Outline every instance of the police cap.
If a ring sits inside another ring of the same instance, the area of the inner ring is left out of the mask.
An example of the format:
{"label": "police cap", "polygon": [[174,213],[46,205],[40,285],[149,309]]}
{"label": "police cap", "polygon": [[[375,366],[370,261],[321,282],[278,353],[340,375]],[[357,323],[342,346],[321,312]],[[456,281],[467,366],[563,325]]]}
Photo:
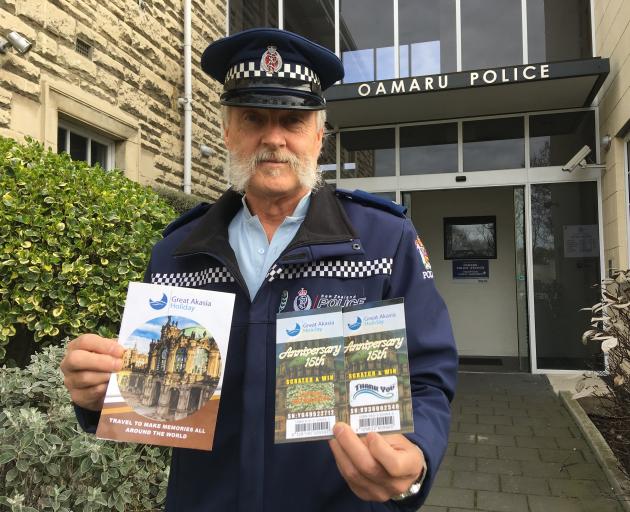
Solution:
{"label": "police cap", "polygon": [[202,69],[211,76],[224,84],[224,91],[220,98],[221,104],[235,106],[250,106],[260,108],[268,108],[320,110],[325,108],[325,100],[322,95],[323,91],[342,78],[344,74],[342,63],[333,52],[297,34],[287,31],[269,28],[256,28],[237,33],[211,43],[204,52],[201,59]]}

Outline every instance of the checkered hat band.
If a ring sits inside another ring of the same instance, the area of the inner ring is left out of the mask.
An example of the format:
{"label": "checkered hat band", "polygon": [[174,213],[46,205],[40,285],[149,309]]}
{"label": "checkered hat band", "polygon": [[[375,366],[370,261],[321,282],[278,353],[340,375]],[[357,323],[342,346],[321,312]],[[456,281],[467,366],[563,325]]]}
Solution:
{"label": "checkered hat band", "polygon": [[154,284],[159,284],[186,287],[194,288],[208,284],[234,282],[235,280],[226,267],[215,267],[206,269],[198,272],[184,273],[172,273],[168,274],[156,273],[151,273],[151,282]]}
{"label": "checkered hat band", "polygon": [[267,72],[261,69],[260,62],[250,61],[248,62],[242,62],[233,66],[228,71],[225,78],[226,85],[233,80],[247,79],[264,77],[273,78],[292,79],[315,84],[320,85],[320,79],[314,71],[303,65],[298,64],[284,63],[279,71],[272,73]]}
{"label": "checkered hat band", "polygon": [[274,265],[267,274],[267,279],[270,283],[276,279],[293,279],[313,277],[350,278],[363,278],[378,275],[391,275],[393,264],[393,258],[381,258],[381,259],[362,261],[321,261],[312,263],[291,265],[284,266]]}
{"label": "checkered hat band", "polygon": [[253,80],[244,78],[231,80],[225,83],[225,91],[238,90],[242,91],[249,88],[255,89],[258,91],[265,88],[269,88],[273,90],[281,89],[284,90],[289,89],[295,91],[302,91],[308,93],[316,92],[320,94],[321,90],[317,84],[304,82],[299,80],[289,79],[263,78]]}

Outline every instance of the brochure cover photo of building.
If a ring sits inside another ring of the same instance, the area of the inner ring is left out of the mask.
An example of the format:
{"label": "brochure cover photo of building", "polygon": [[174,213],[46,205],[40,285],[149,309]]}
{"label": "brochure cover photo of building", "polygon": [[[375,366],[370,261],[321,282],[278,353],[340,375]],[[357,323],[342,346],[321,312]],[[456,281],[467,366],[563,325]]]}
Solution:
{"label": "brochure cover photo of building", "polygon": [[232,294],[141,283],[130,283],[118,341],[126,348],[122,369],[111,377],[96,436],[105,439],[210,450],[220,401],[234,299]]}

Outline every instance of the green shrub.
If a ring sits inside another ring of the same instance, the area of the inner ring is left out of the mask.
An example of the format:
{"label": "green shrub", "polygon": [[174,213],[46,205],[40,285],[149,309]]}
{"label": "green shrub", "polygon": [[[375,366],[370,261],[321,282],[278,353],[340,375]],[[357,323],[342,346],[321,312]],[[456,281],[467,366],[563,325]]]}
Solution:
{"label": "green shrub", "polygon": [[169,449],[148,446],[97,440],[93,435],[83,433],[78,426],[69,397],[63,385],[63,379],[59,367],[65,347],[52,346],[33,356],[31,364],[24,369],[0,367],[0,510],[19,512],[47,511],[66,512],[86,512],[112,510],[129,512],[161,510],[165,499],[168,471]]}
{"label": "green shrub", "polygon": [[168,203],[178,214],[182,214],[203,202],[208,202],[208,199],[198,196],[190,194],[186,194],[182,191],[162,186],[154,187],[154,191]]}
{"label": "green shrub", "polygon": [[612,270],[610,276],[602,281],[602,301],[585,310],[591,311],[591,327],[583,336],[583,343],[593,342],[600,343],[606,358],[608,374],[602,376],[607,392],[597,394],[598,406],[604,413],[597,419],[596,423],[620,462],[622,471],[630,478],[630,270]]}
{"label": "green shrub", "polygon": [[113,336],[117,331],[128,282],[142,279],[151,247],[160,237],[161,230],[175,215],[174,211],[153,191],[128,179],[119,171],[107,171],[45,150],[42,145],[31,140],[22,146],[11,139],[0,138],[0,363],[4,357],[6,344],[17,334],[24,340],[34,340],[44,345],[84,332],[96,332],[104,336]]}

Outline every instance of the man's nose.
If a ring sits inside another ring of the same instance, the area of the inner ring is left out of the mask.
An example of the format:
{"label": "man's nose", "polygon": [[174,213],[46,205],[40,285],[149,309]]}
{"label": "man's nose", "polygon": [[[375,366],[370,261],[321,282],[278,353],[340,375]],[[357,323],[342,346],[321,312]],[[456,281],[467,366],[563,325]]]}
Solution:
{"label": "man's nose", "polygon": [[265,125],[264,132],[262,138],[262,143],[267,146],[275,148],[282,147],[286,145],[286,141],[284,131],[282,127],[279,123],[271,121]]}

